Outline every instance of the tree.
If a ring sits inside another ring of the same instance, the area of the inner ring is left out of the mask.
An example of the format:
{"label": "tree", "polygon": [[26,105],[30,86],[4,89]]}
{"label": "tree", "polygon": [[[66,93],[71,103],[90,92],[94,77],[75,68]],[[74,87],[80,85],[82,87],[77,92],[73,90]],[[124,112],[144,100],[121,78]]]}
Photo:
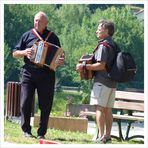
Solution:
{"label": "tree", "polygon": [[59,36],[62,47],[65,52],[65,65],[57,69],[56,73],[57,79],[57,84],[61,85],[65,85],[76,86],[83,88],[83,90],[87,92],[89,86],[91,86],[91,83],[86,81],[81,81],[79,74],[75,71],[75,67],[79,60],[82,55],[88,53],[92,53],[98,42],[95,34],[97,27],[99,19],[104,18],[112,20],[115,24],[116,28],[114,39],[119,45],[121,49],[130,52],[134,56],[137,64],[137,74],[135,80],[125,85],[119,85],[120,90],[126,87],[144,88],[144,27],[144,23],[139,21],[133,14],[131,9],[131,5],[114,5],[110,6],[105,9],[96,4],[94,9],[93,5],[93,11],[89,8],[92,8],[91,5],[75,4],[70,4],[54,5],[50,4],[42,5],[28,5],[24,4],[18,5],[6,4],[4,7],[4,22],[5,56],[5,82],[14,78],[17,79],[16,75],[19,75],[19,70],[23,63],[23,61],[14,60],[11,56],[11,51],[14,47],[20,37],[22,33],[33,27],[33,18],[35,14],[39,11],[44,11],[49,17],[49,23],[48,28],[55,32]]}

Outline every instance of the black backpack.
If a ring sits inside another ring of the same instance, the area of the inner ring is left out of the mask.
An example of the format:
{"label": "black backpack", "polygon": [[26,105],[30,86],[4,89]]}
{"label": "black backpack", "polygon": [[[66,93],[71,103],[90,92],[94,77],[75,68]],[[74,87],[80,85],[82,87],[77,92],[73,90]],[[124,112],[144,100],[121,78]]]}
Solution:
{"label": "black backpack", "polygon": [[[120,50],[119,46],[115,43],[115,45],[116,49],[112,49],[115,51],[115,56],[113,60],[109,65],[107,69],[108,75],[109,78],[120,83],[128,82],[132,80],[133,80],[134,77],[136,73],[136,65],[134,59],[130,53],[128,52],[124,52]],[[106,47],[113,48],[109,45],[110,44],[106,42],[102,44],[106,46]]]}

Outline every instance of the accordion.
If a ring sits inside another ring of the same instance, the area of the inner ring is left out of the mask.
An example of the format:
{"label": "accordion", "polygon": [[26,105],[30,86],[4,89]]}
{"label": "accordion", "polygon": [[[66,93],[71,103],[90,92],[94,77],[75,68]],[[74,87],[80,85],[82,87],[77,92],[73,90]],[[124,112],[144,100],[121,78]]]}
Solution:
{"label": "accordion", "polygon": [[63,50],[63,49],[53,44],[47,42],[41,41],[37,42],[35,42],[33,46],[34,53],[30,59],[30,61],[34,63],[36,65],[41,67],[45,65],[46,66],[47,66],[51,69],[55,71],[58,65],[58,63],[59,59],[64,51]]}
{"label": "accordion", "polygon": [[[94,72],[90,70],[83,69],[81,73],[80,71],[80,76],[81,80],[85,79],[84,80],[92,79],[94,74]],[[88,55],[84,55],[80,58],[79,63],[88,64],[92,64],[93,54],[86,54]]]}

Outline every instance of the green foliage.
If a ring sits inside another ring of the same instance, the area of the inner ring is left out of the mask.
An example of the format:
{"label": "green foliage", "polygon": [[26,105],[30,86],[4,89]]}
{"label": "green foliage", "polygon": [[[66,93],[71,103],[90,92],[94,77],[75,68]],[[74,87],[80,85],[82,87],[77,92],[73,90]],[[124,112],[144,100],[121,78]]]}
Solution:
{"label": "green foliage", "polygon": [[90,97],[88,93],[83,93],[82,96],[82,104],[89,104],[89,99]]}
{"label": "green foliage", "polygon": [[[16,76],[16,73],[20,73],[19,72],[22,65],[22,61],[20,60],[15,61],[14,57],[13,59],[10,51],[10,47],[9,49],[8,44],[5,43],[4,46],[4,52],[5,50],[4,55],[4,62],[5,60],[4,67],[5,83],[8,81],[18,81],[20,75],[18,74]],[[9,61],[9,62],[6,61],[10,60]]]}
{"label": "green foliage", "polygon": [[64,116],[66,108],[66,105],[70,103],[78,104],[81,103],[82,98],[81,93],[77,92],[79,93],[71,92],[59,92],[57,93],[56,93],[54,98],[52,110],[51,115],[54,116]]}
{"label": "green foliage", "polygon": [[85,92],[90,89],[91,86],[89,81],[84,82],[80,80],[79,72],[78,74],[75,70],[75,67],[79,60],[82,55],[88,53],[92,53],[97,44],[97,39],[95,33],[98,23],[99,19],[104,18],[114,21],[116,27],[116,31],[114,36],[114,40],[118,43],[122,50],[130,52],[135,58],[137,66],[137,73],[134,81],[130,82],[126,84],[119,84],[118,88],[123,89],[126,87],[131,87],[143,89],[144,87],[144,26],[144,22],[140,22],[132,12],[131,5],[108,5],[108,7],[101,5],[95,5],[73,4],[64,4],[60,5],[50,4],[35,5],[29,4],[15,4],[17,5],[9,4],[4,4],[4,25],[5,55],[5,83],[9,80],[19,80],[19,70],[23,63],[23,61],[14,60],[11,56],[10,51],[14,48],[20,37],[24,32],[33,27],[33,19],[35,14],[39,11],[44,11],[49,17],[49,21],[48,28],[55,32],[59,36],[62,47],[65,51],[65,64],[56,71],[57,83],[59,90],[61,85],[74,86],[78,86]]}

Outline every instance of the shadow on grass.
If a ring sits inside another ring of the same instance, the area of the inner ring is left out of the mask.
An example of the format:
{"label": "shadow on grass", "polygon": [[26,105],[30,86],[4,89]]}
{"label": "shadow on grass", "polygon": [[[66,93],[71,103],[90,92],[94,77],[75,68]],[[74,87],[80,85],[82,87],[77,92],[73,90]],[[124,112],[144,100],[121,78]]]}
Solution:
{"label": "shadow on grass", "polygon": [[71,139],[59,138],[54,138],[53,140],[57,141],[55,140],[61,141],[65,142],[63,141],[67,142],[65,141],[70,142],[78,142],[91,143],[93,141],[89,140],[84,140],[86,139],[81,140],[75,139]]}

